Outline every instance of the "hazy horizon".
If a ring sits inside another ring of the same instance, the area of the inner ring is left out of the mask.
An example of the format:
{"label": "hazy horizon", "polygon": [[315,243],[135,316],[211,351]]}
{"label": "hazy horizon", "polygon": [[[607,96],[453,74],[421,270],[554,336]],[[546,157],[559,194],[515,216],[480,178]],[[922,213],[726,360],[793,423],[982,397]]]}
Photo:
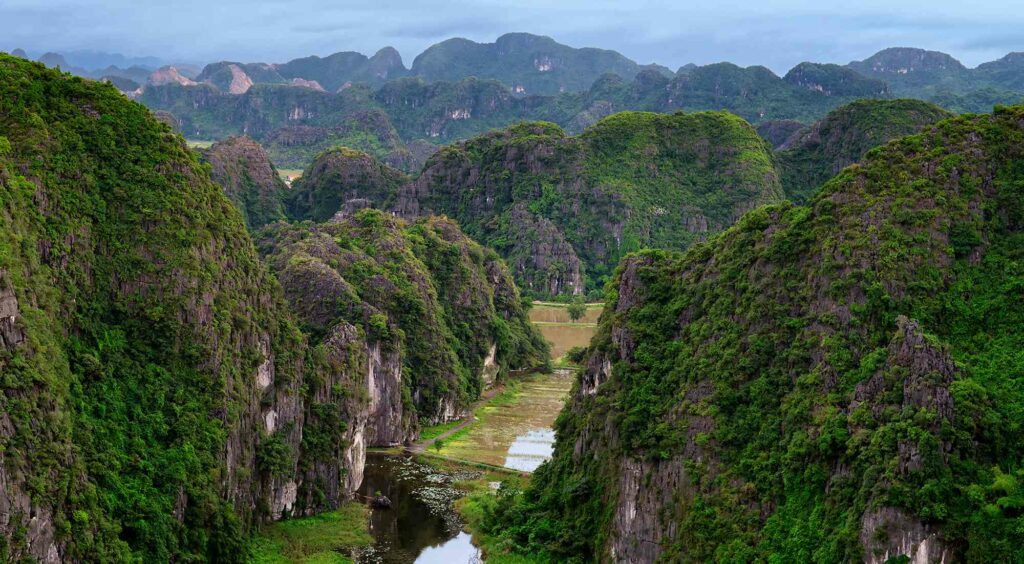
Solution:
{"label": "hazy horizon", "polygon": [[368,7],[365,3],[306,0],[285,5],[276,2],[228,0],[215,5],[188,0],[172,6],[146,2],[141,7],[125,0],[72,2],[60,0],[41,5],[30,0],[10,0],[0,7],[5,33],[0,50],[21,48],[38,55],[44,52],[101,51],[133,57],[156,57],[166,62],[205,63],[222,60],[281,62],[303,56],[355,51],[370,55],[385,46],[396,47],[409,67],[415,56],[434,43],[457,36],[488,43],[507,32],[523,32],[545,35],[570,46],[613,49],[642,64],[657,63],[673,69],[688,63],[704,64],[727,61],[743,66],[763,65],[780,74],[802,61],[844,63],[863,59],[886,47],[914,47],[946,52],[970,67],[1024,49],[1023,17],[1006,2],[985,1],[969,7],[951,2],[905,2],[898,9],[876,0],[845,5],[841,14],[808,0],[783,0],[771,2],[733,2],[686,8],[662,2],[640,0],[624,7],[614,2],[569,0],[553,7],[531,0],[500,4],[491,0],[465,0],[458,2],[382,1]]}

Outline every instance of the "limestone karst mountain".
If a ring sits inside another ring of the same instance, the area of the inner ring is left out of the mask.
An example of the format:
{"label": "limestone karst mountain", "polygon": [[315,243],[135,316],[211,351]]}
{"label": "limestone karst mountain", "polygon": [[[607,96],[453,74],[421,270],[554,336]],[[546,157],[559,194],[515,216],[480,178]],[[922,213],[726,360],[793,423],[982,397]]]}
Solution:
{"label": "limestone karst mountain", "polygon": [[783,197],[770,149],[747,122],[726,112],[660,114],[627,112],[608,117],[574,138],[551,123],[525,123],[447,147],[431,158],[415,181],[401,187],[395,208],[400,215],[444,214],[458,221],[468,235],[497,250],[507,260],[521,287],[538,296],[586,293],[599,289],[622,255],[647,247],[682,249],[723,229],[748,210]]}
{"label": "limestone karst mountain", "polygon": [[[273,274],[261,259],[245,227],[274,217],[257,213],[274,182],[272,168],[252,140],[236,138],[208,150],[209,170],[168,126],[106,83],[69,76],[16,57],[0,55],[0,388],[0,555],[4,560],[56,562],[147,561],[247,562],[251,535],[261,523],[334,509],[361,484],[366,446],[399,444],[417,435],[420,425],[447,421],[462,413],[484,388],[511,370],[547,364],[547,345],[527,319],[518,291],[500,260],[462,235],[453,223],[427,218],[411,226],[369,210],[345,223],[280,225],[260,232]],[[240,214],[224,192],[245,210]]]}
{"label": "limestone karst mountain", "polygon": [[251,138],[243,136],[230,138],[216,143],[207,149],[201,151],[201,159],[211,165],[210,174],[211,179],[223,188],[225,194],[241,213],[247,227],[252,231],[265,225],[285,218],[284,207],[282,201],[287,188],[263,148]]}
{"label": "limestone karst mountain", "polygon": [[623,260],[607,293],[608,302],[569,404],[558,422],[554,460],[537,472],[527,492],[503,491],[484,511],[483,531],[500,539],[488,544],[550,560],[699,561],[1012,561],[1020,556],[1019,502],[1023,443],[1017,438],[1023,401],[1018,389],[1024,312],[1017,294],[1024,279],[1019,247],[1024,225],[1024,106],[946,120],[873,151],[825,185],[804,207],[782,204],[753,210],[721,235],[682,253],[646,251]]}

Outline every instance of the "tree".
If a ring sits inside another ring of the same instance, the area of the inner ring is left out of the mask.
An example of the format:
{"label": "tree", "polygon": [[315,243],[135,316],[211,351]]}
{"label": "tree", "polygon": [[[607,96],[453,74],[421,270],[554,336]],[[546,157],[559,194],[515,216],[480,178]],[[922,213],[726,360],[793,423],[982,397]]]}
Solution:
{"label": "tree", "polygon": [[574,322],[578,321],[584,317],[586,313],[586,305],[583,296],[577,294],[567,308],[570,319]]}

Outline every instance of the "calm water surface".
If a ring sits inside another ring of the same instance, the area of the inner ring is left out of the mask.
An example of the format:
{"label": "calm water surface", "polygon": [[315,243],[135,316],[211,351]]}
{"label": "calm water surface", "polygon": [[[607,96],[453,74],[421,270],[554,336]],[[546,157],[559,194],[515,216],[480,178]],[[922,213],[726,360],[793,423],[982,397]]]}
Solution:
{"label": "calm water surface", "polygon": [[400,456],[368,453],[364,479],[360,492],[363,496],[372,497],[378,492],[388,497],[393,503],[392,509],[372,509],[370,516],[370,532],[374,539],[373,545],[356,555],[356,561],[361,564],[475,564],[483,562],[479,550],[472,543],[469,535],[462,530],[462,522],[451,504],[463,494],[451,486],[457,478],[469,478],[472,472],[464,476],[441,472],[429,466],[419,464]]}

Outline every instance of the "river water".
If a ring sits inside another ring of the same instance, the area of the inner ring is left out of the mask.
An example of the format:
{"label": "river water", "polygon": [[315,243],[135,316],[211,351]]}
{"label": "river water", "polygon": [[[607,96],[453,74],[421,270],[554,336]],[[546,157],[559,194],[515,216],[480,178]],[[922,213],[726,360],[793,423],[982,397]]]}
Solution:
{"label": "river water", "polygon": [[[472,543],[452,503],[463,494],[452,485],[460,479],[476,479],[480,474],[468,470],[450,474],[400,455],[368,453],[364,477],[359,493],[364,499],[384,494],[394,503],[391,509],[371,509],[370,532],[374,539],[373,545],[355,555],[357,562],[369,564],[476,564],[482,562],[480,551]],[[573,379],[572,371],[557,371],[553,374],[534,376],[522,382],[516,400],[506,405],[485,407],[479,421],[464,435],[446,443],[438,454],[531,472],[551,456],[554,442],[553,423],[563,405]]]}
{"label": "river water", "polygon": [[[357,563],[364,564],[477,564],[483,562],[479,549],[473,545],[452,503],[463,494],[452,485],[459,480],[479,477],[473,472],[447,473],[399,455],[368,453],[363,483],[359,492],[363,498],[386,495],[394,505],[389,509],[371,509],[370,532],[374,539],[374,544],[354,555]],[[466,432],[444,443],[438,454],[454,458],[531,472],[551,456],[555,437],[553,425],[573,384],[573,371],[557,370],[553,374],[534,376],[522,382],[516,400],[505,405],[493,405],[483,408],[479,421]],[[552,345],[552,358],[559,358],[570,346],[586,346],[594,332],[594,323],[601,310],[591,308],[580,324],[571,324],[564,307],[536,306],[530,314]]]}
{"label": "river water", "polygon": [[384,494],[394,505],[389,509],[372,509],[370,515],[370,532],[374,540],[373,545],[355,556],[358,563],[377,564],[474,564],[482,562],[480,551],[472,543],[469,535],[462,530],[462,523],[452,504],[463,494],[451,485],[459,479],[478,477],[470,471],[462,475],[441,472],[430,466],[417,463],[404,456],[368,453],[364,478],[360,491],[361,496],[370,497]]}

